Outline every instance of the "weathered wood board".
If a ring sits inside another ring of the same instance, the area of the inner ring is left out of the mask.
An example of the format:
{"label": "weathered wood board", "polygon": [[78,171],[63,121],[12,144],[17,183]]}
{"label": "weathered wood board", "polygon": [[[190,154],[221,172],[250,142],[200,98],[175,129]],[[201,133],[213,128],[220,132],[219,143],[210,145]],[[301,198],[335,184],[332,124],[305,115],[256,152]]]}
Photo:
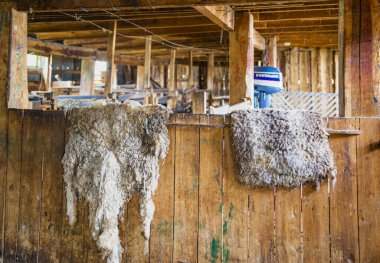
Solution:
{"label": "weathered wood board", "polygon": [[[328,126],[332,129],[360,129],[363,133],[358,136],[333,135],[330,139],[338,169],[337,180],[330,182],[324,181],[318,190],[309,185],[294,190],[272,189],[250,189],[242,185],[235,179],[231,149],[229,121],[219,116],[191,115],[171,115],[169,130],[171,142],[168,156],[160,165],[159,186],[154,197],[156,212],[152,223],[148,254],[144,255],[145,241],[141,234],[138,198],[133,199],[125,208],[123,219],[120,223],[120,236],[123,249],[123,262],[330,262],[352,261],[373,262],[379,261],[379,224],[380,212],[379,208],[380,195],[378,177],[380,119],[373,118],[349,119],[329,119]],[[5,208],[3,222],[5,231],[2,255],[4,262],[103,262],[100,253],[91,237],[87,206],[82,200],[78,204],[78,219],[74,226],[69,226],[66,214],[66,203],[61,161],[67,136],[64,112],[52,112],[9,110]],[[209,124],[217,125],[217,127],[201,126]]]}

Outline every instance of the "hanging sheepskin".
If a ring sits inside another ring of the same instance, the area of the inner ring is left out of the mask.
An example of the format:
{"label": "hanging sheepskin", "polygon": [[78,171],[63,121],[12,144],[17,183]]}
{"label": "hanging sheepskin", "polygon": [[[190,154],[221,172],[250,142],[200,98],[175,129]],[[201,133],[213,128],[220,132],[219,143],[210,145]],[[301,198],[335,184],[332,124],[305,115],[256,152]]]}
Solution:
{"label": "hanging sheepskin", "polygon": [[124,104],[108,104],[104,106],[94,106],[87,108],[74,109],[67,115],[70,123],[69,132],[69,139],[62,162],[64,169],[64,180],[66,184],[67,212],[70,224],[74,224],[76,220],[76,208],[77,197],[82,197],[89,204],[89,220],[92,227],[92,235],[108,263],[115,263],[120,262],[122,250],[119,237],[118,222],[122,214],[125,203],[129,201],[133,195],[140,195],[140,214],[142,218],[142,232],[146,239],[146,253],[150,232],[150,226],[155,210],[152,196],[157,187],[159,175],[159,158],[164,159],[167,153],[169,144],[168,131],[166,125],[169,113],[166,108],[159,106],[140,106]]}
{"label": "hanging sheepskin", "polygon": [[235,159],[235,166],[237,170],[237,176],[241,183],[249,185],[253,187],[282,187],[289,188],[296,187],[308,182],[313,182],[317,184],[328,176],[335,177],[336,171],[332,152],[330,148],[327,133],[320,115],[316,113],[303,111],[289,111],[269,109],[260,110],[256,109],[252,109],[247,111],[238,111],[231,113],[233,155]]}

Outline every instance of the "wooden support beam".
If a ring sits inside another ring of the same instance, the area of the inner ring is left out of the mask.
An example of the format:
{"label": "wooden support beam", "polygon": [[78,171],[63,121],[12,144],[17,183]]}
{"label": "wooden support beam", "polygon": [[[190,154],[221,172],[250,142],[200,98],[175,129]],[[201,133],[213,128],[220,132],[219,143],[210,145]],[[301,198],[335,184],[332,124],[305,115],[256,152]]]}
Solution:
{"label": "wooden support beam", "polygon": [[172,49],[170,53],[170,57],[169,72],[169,76],[168,87],[169,91],[174,91],[175,89],[176,78],[175,69],[176,51],[175,49]]}
{"label": "wooden support beam", "polygon": [[214,88],[214,55],[215,54],[211,53],[209,54],[208,55],[207,73],[207,89],[211,91],[212,92]]}
{"label": "wooden support beam", "polygon": [[290,54],[290,61],[291,65],[290,69],[291,73],[291,79],[290,84],[289,91],[298,92],[299,90],[299,48],[295,47],[296,48],[292,48]]}
{"label": "wooden support beam", "polygon": [[115,51],[116,37],[117,25],[117,21],[113,21],[112,23],[111,21],[110,29],[112,32],[109,36],[108,40],[107,57],[107,68],[105,80],[105,86],[104,95],[107,95],[112,92],[112,90],[115,85],[116,79],[115,81],[114,76],[116,71],[115,62]]}
{"label": "wooden support beam", "polygon": [[80,95],[95,95],[94,86],[94,81],[95,65],[95,61],[93,60],[82,60],[81,65],[81,69],[80,90]]}
{"label": "wooden support beam", "polygon": [[268,51],[268,60],[269,66],[273,67],[277,67],[277,59],[278,61],[277,54],[277,36],[276,36],[269,38]]}
{"label": "wooden support beam", "polygon": [[144,81],[143,86],[145,90],[151,94],[145,101],[145,104],[153,104],[153,98],[154,94],[153,92],[153,88],[151,85],[151,80],[150,82],[151,74],[151,58],[152,40],[152,36],[147,36],[145,42],[145,53],[144,72]]}
{"label": "wooden support beam", "polygon": [[266,44],[265,38],[260,34],[257,30],[253,29],[254,48],[255,48],[261,51],[265,50]]}
{"label": "wooden support beam", "polygon": [[163,64],[159,66],[159,83],[162,89],[163,88],[165,87],[165,64],[164,66]]}
{"label": "wooden support beam", "polygon": [[194,84],[194,78],[193,61],[193,51],[189,51],[188,63],[189,69],[188,83],[188,87],[189,89],[193,88]]}
{"label": "wooden support beam", "polygon": [[143,66],[137,66],[137,70],[136,87],[138,89],[143,89],[144,85],[144,79],[145,71],[145,67]]}
{"label": "wooden support beam", "polygon": [[253,15],[249,13],[243,13],[235,16],[235,22],[236,30],[229,33],[230,48],[229,52],[230,64],[229,66],[230,70],[230,105],[232,105],[241,102],[245,99],[253,100],[253,84],[254,62],[254,44],[255,40],[254,35],[254,22]]}
{"label": "wooden support beam", "polygon": [[[29,37],[27,45],[28,45],[28,52],[33,52],[42,55],[48,56],[50,55],[81,59],[94,60],[107,61],[107,52],[99,51],[94,48],[75,46],[45,41]],[[133,56],[127,55],[122,55],[116,53],[114,58],[114,62],[118,64],[139,65],[143,65],[143,61]]]}
{"label": "wooden support beam", "polygon": [[206,114],[207,112],[207,99],[208,93],[204,91],[197,91],[199,92],[194,92],[193,96],[192,109],[192,113],[195,114]]}
{"label": "wooden support beam", "polygon": [[[9,52],[9,64],[3,69],[8,71],[7,75],[3,78],[9,79],[8,88],[8,108],[28,109],[28,91],[27,68],[27,13],[19,12],[14,9],[4,9],[3,14],[5,19],[10,19],[9,24],[4,20],[5,26],[10,26],[9,35],[5,29],[5,34],[0,30],[3,39],[4,37],[4,44],[1,44],[1,49]],[[9,37],[9,41],[5,39]]]}
{"label": "wooden support beam", "polygon": [[46,88],[49,92],[51,90],[52,76],[52,63],[53,57],[54,56],[50,55],[48,57],[48,66],[47,71],[46,84]]}
{"label": "wooden support beam", "polygon": [[319,49],[313,48],[311,50],[311,91],[314,92],[320,92],[318,84],[319,74]]}
{"label": "wooden support beam", "polygon": [[234,11],[230,6],[224,5],[226,6],[220,5],[218,6],[200,6],[194,7],[196,10],[207,17],[212,21],[223,29],[229,31],[234,29]]}

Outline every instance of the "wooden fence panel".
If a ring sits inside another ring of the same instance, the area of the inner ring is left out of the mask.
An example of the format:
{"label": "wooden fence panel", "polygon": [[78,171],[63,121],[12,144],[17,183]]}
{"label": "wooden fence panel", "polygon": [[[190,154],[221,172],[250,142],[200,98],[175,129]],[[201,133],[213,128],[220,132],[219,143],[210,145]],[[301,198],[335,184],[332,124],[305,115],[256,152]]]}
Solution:
{"label": "wooden fence panel", "polygon": [[[331,247],[331,262],[359,262],[358,231],[357,216],[357,189],[356,152],[357,136],[349,136],[335,135],[330,137],[330,144],[333,151],[338,173],[336,179],[331,183],[330,196],[330,225]],[[337,119],[329,121],[329,129],[346,129],[353,130],[357,129],[355,119]]]}
{"label": "wooden fence panel", "polygon": [[380,147],[379,143],[380,137],[380,123],[379,119],[362,118],[360,121],[360,128],[362,132],[359,138],[358,151],[358,206],[360,253],[360,262],[380,262],[380,192],[380,178],[379,174],[380,162]]}
{"label": "wooden fence panel", "polygon": [[[198,220],[199,212],[198,208],[199,198],[198,194],[199,180],[199,127],[189,126],[181,126],[176,128],[175,184],[175,197],[174,220],[174,249],[173,262],[196,262],[198,249]],[[183,115],[177,115],[177,122],[188,123],[194,124],[199,123],[199,116],[195,115]]]}
{"label": "wooden fence panel", "polygon": [[225,135],[225,144],[224,153],[225,161],[223,195],[223,242],[222,246],[223,262],[247,262],[248,256],[248,231],[249,227],[248,222],[248,188],[240,184],[235,176],[233,168],[233,160],[231,152],[231,133],[230,129],[225,129],[224,133]]}
{"label": "wooden fence panel", "polygon": [[38,262],[39,231],[41,214],[41,187],[42,177],[43,149],[44,135],[40,128],[43,123],[43,111],[24,111],[22,146],[22,170],[20,184],[20,203],[17,246],[17,262]]}
{"label": "wooden fence panel", "polygon": [[43,262],[59,262],[60,252],[60,232],[62,221],[62,212],[63,176],[62,178],[63,170],[61,161],[65,145],[64,137],[65,125],[65,117],[63,112],[58,113],[45,111],[41,129],[44,135],[43,150],[41,185],[41,216],[39,240],[39,260]]}
{"label": "wooden fence panel", "polygon": [[[222,239],[223,203],[223,132],[223,128],[203,127],[200,130],[200,150],[199,207],[199,226],[198,249],[198,262],[207,262],[214,263],[221,262],[222,258]],[[202,116],[200,122],[204,124],[220,124],[223,119],[216,116]]]}
{"label": "wooden fence panel", "polygon": [[[151,227],[150,252],[150,262],[156,262],[161,263],[172,262],[173,246],[174,197],[175,148],[176,146],[176,127],[172,126],[168,127],[170,139],[170,146],[168,154],[165,160],[160,163],[160,178],[158,183],[158,187],[154,195],[154,203],[156,208],[155,213]],[[173,117],[168,121],[175,122],[175,117]]]}
{"label": "wooden fence panel", "polygon": [[17,240],[18,227],[19,209],[20,184],[22,155],[22,129],[23,111],[18,111],[10,110],[8,118],[9,118],[8,141],[9,146],[8,149],[7,172],[6,195],[6,199],[4,225],[4,258],[4,262],[15,262],[16,258]]}
{"label": "wooden fence panel", "polygon": [[275,212],[274,193],[274,189],[249,189],[249,258],[249,262],[274,262],[275,243],[274,236]]}
{"label": "wooden fence panel", "polygon": [[300,187],[292,190],[280,189],[276,189],[275,204],[275,211],[276,231],[275,237],[276,243],[275,248],[276,262],[301,262],[302,255],[301,252],[301,195]]}
{"label": "wooden fence panel", "polygon": [[[123,262],[309,262],[338,262],[347,261],[374,262],[380,261],[379,235],[380,210],[379,147],[380,119],[371,118],[351,119],[329,119],[329,129],[359,129],[363,132],[360,136],[332,135],[330,139],[338,169],[337,179],[332,182],[323,182],[319,189],[309,186],[290,191],[277,189],[259,190],[243,186],[235,179],[229,127],[204,127],[197,124],[223,124],[222,118],[216,116],[176,115],[171,117],[170,123],[184,123],[192,126],[178,124],[169,127],[171,143],[168,157],[161,164],[159,186],[154,197],[156,212],[151,227],[150,254],[143,256],[145,241],[141,234],[141,222],[138,199],[132,200],[125,208],[124,221],[120,221],[120,237],[124,249]],[[78,202],[78,219],[73,227],[68,225],[61,160],[68,137],[65,128],[65,118],[62,112],[50,112],[10,110],[8,126],[8,150],[4,224],[4,262],[103,262],[95,241],[91,237],[87,206],[82,200]]]}

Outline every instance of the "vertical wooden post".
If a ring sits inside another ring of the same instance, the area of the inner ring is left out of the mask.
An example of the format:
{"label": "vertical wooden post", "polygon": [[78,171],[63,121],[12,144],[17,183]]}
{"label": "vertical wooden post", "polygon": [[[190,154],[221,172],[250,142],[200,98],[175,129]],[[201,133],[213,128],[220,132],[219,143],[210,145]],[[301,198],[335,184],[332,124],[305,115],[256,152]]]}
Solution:
{"label": "vertical wooden post", "polygon": [[144,78],[145,70],[144,66],[137,66],[137,70],[136,83],[136,88],[139,89],[143,89],[144,85]]}
{"label": "vertical wooden post", "polygon": [[170,60],[169,69],[169,76],[168,87],[169,91],[174,91],[175,89],[176,76],[175,75],[175,66],[176,54],[176,50],[172,49],[174,50],[171,50]]}
{"label": "vertical wooden post", "polygon": [[159,83],[162,88],[166,87],[165,86],[165,65],[160,65],[159,70]]}
{"label": "vertical wooden post", "polygon": [[303,50],[299,52],[299,81],[300,79],[299,91],[303,92],[307,92],[310,91],[309,88],[309,79],[308,72],[309,74],[308,66],[309,56],[309,52],[305,50]]}
{"label": "vertical wooden post", "polygon": [[94,87],[94,81],[95,61],[93,60],[87,60],[83,59],[81,63],[81,69],[80,90],[80,95],[93,95],[95,94]]}
{"label": "vertical wooden post", "polygon": [[146,37],[145,46],[145,52],[144,71],[144,77],[143,86],[145,90],[151,94],[149,98],[145,98],[145,104],[153,104],[153,97],[154,95],[153,90],[150,79],[151,77],[151,50],[152,40],[152,36],[148,36]]}
{"label": "vertical wooden post", "polygon": [[52,75],[52,62],[53,56],[51,55],[49,55],[48,60],[47,76],[46,81],[46,90],[51,91]]}
{"label": "vertical wooden post", "polygon": [[274,36],[269,39],[268,52],[268,58],[269,66],[273,67],[277,67],[278,62],[277,49],[277,36]]}
{"label": "vertical wooden post", "polygon": [[[28,94],[27,71],[27,14],[25,13],[19,12],[14,9],[3,10],[4,19],[6,20],[10,19],[10,24],[6,21],[2,22],[7,26],[10,26],[10,29],[6,29],[4,33],[0,30],[4,43],[0,46],[3,51],[10,52],[6,56],[9,60],[9,67],[8,65],[3,68],[4,70],[8,70],[8,75],[4,78],[9,78],[8,95],[8,107],[11,108],[28,109]],[[6,41],[7,37],[10,40]]]}
{"label": "vertical wooden post", "polygon": [[230,51],[230,66],[229,64],[230,72],[230,105],[238,103],[247,98],[253,102],[253,85],[254,63],[254,36],[253,32],[254,26],[254,19],[252,14],[248,13],[243,13],[235,15],[235,31],[229,32]]}
{"label": "vertical wooden post", "polygon": [[315,48],[312,48],[311,51],[311,91],[314,92],[318,92],[318,79],[319,73],[318,75],[319,69],[319,50]]}
{"label": "vertical wooden post", "polygon": [[189,51],[188,64],[189,68],[188,75],[189,73],[188,80],[188,88],[191,89],[193,88],[194,84],[194,78],[193,74],[194,76],[193,65],[193,51]]}
{"label": "vertical wooden post", "polygon": [[115,51],[116,37],[117,25],[117,21],[113,21],[112,23],[111,21],[110,30],[113,32],[109,35],[108,39],[107,54],[107,64],[108,62],[107,69],[105,82],[105,86],[104,95],[107,95],[106,96],[110,93],[111,93],[116,81],[115,76],[116,68],[114,63]]}
{"label": "vertical wooden post", "polygon": [[207,108],[207,92],[203,91],[198,91],[193,93],[192,109],[192,113],[195,114],[206,114]]}
{"label": "vertical wooden post", "polygon": [[299,48],[297,47],[295,47],[291,49],[290,55],[291,69],[290,67],[291,73],[291,83],[289,91],[298,92],[299,90]]}
{"label": "vertical wooden post", "polygon": [[211,53],[209,54],[208,55],[207,73],[207,89],[211,91],[212,92],[214,88],[214,55],[215,54]]}
{"label": "vertical wooden post", "polygon": [[[170,58],[168,84],[168,88],[169,94],[175,96],[176,94],[175,88],[176,86],[176,67],[175,63],[176,57],[176,50],[174,49],[171,50]],[[176,99],[171,99],[167,101],[167,106],[176,110],[177,105],[176,101],[178,100]]]}
{"label": "vertical wooden post", "polygon": [[327,64],[328,56],[328,51],[326,48],[322,48],[320,49],[320,53],[319,76],[320,76],[318,85],[320,88],[319,87],[320,92],[321,92],[325,93],[329,91],[328,86],[329,85],[328,80],[328,62]]}
{"label": "vertical wooden post", "polygon": [[346,103],[345,78],[344,68],[345,58],[345,0],[339,0],[339,7],[338,30],[338,54],[339,52],[338,59],[338,82],[336,85],[339,95],[339,117],[345,117],[347,113],[346,110]]}

